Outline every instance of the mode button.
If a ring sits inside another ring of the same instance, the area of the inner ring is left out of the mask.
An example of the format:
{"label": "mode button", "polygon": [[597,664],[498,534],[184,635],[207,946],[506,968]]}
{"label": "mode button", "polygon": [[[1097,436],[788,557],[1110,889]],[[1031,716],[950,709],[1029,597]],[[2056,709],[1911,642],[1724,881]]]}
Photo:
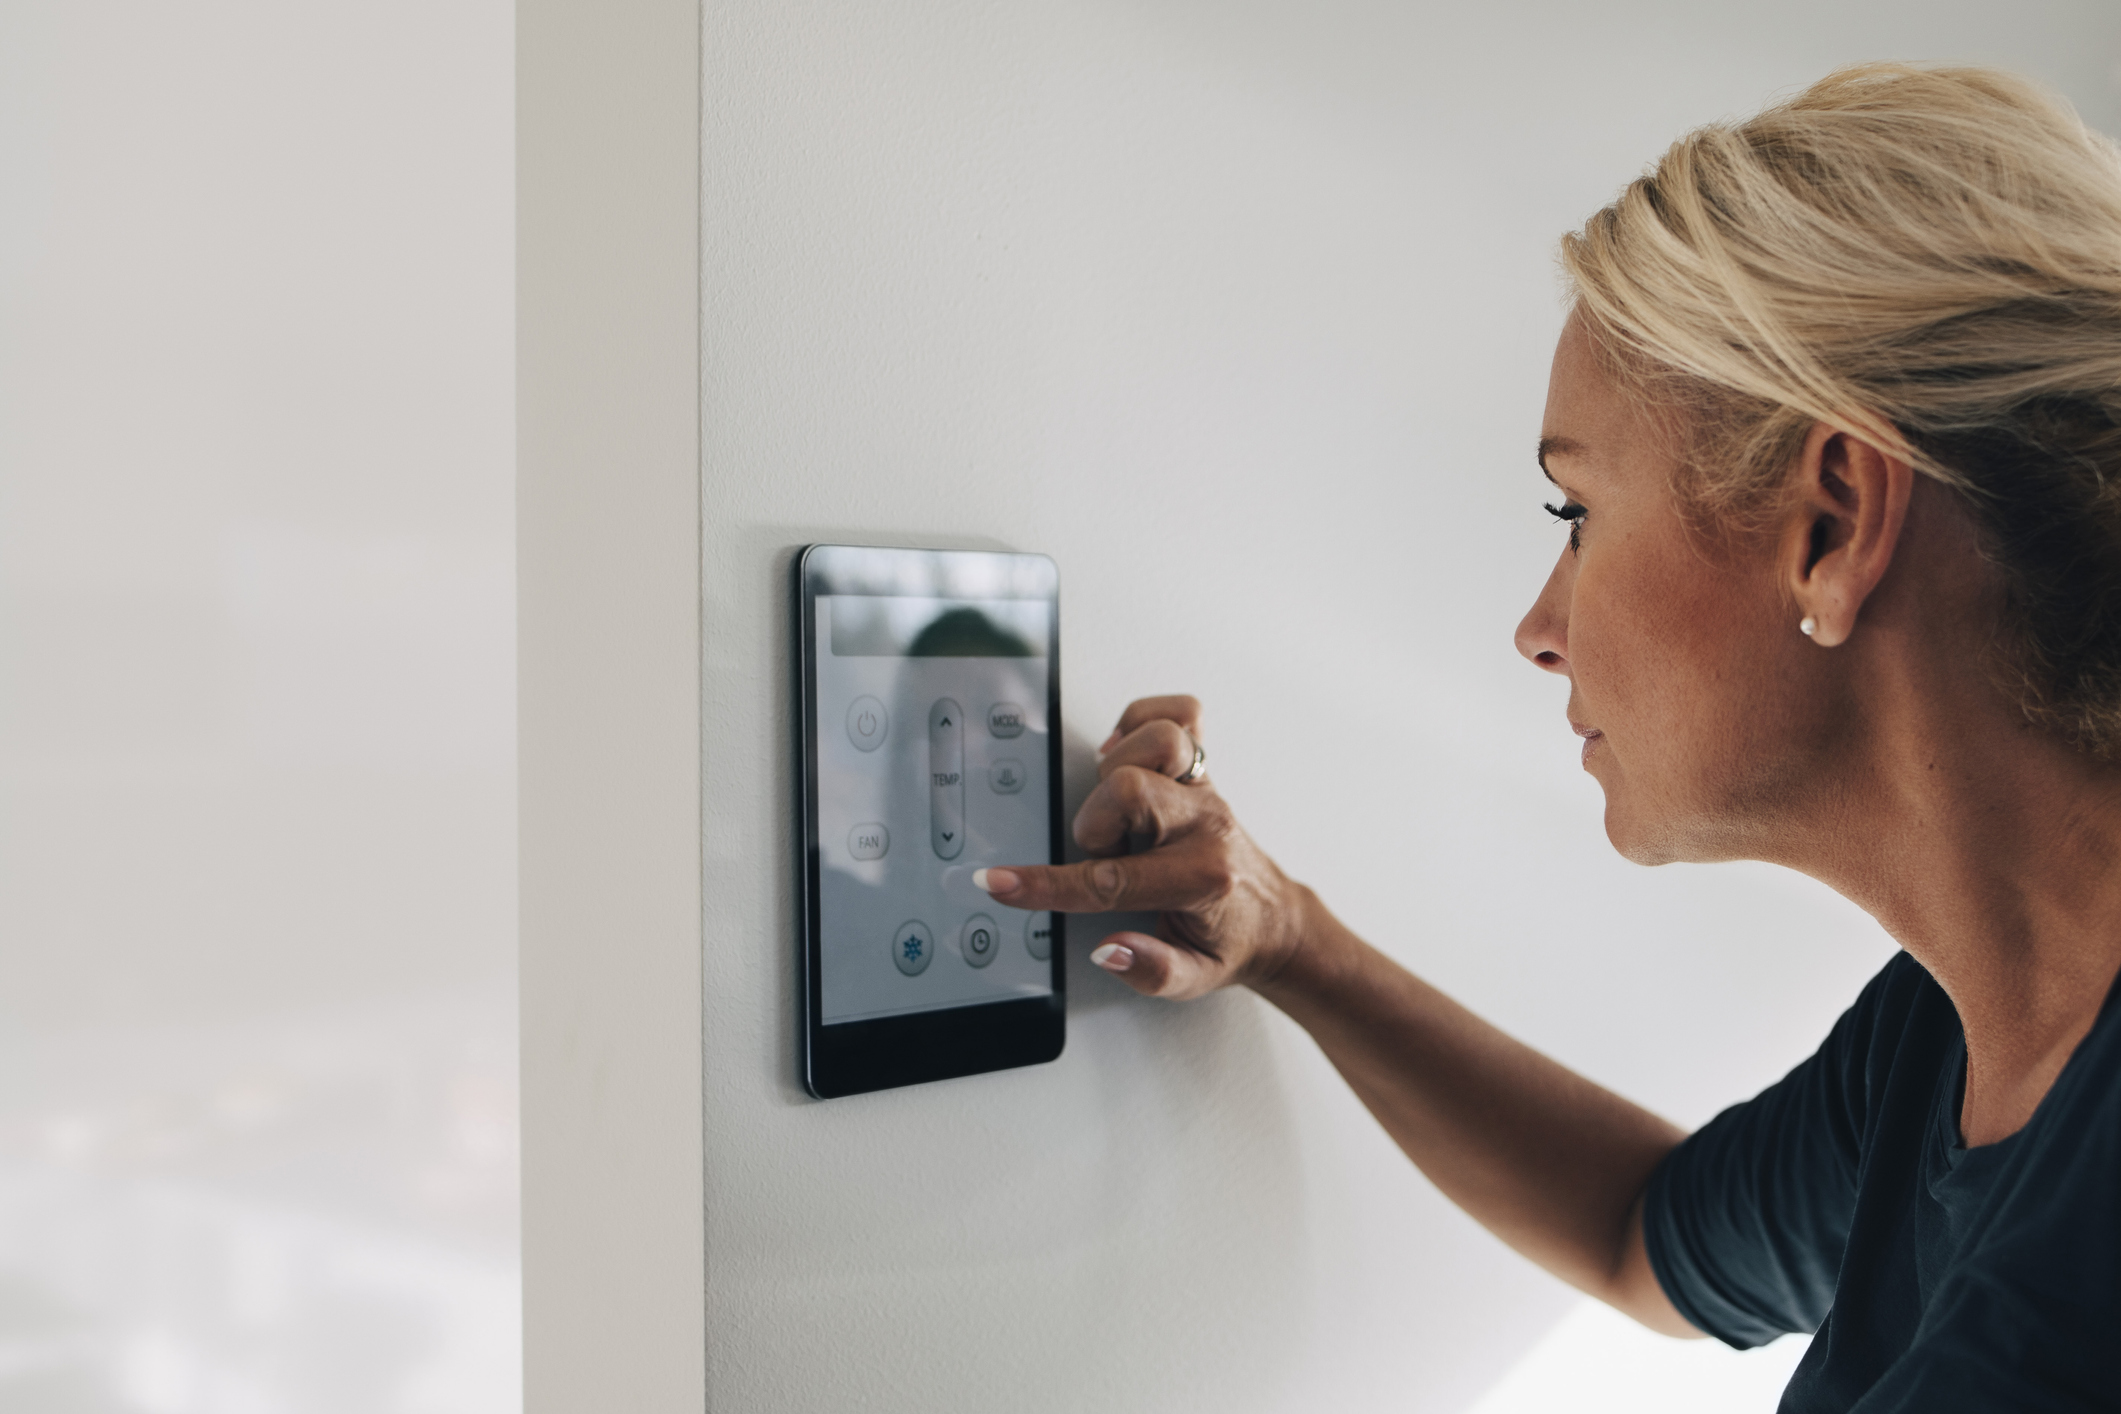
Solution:
{"label": "mode button", "polygon": [[996,738],[1012,739],[1021,735],[1025,728],[1025,716],[1023,708],[1013,702],[1001,702],[993,705],[990,709],[988,720],[990,733]]}

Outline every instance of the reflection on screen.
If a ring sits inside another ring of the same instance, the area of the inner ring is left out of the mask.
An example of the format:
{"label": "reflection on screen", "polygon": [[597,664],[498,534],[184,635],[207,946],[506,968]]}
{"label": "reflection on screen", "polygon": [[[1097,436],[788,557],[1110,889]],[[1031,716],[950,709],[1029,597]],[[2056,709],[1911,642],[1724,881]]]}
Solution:
{"label": "reflection on screen", "polygon": [[1051,917],[1001,907],[971,883],[972,871],[991,864],[1037,862],[1049,858],[1048,687],[1049,600],[957,600],[901,596],[819,595],[815,623],[823,1019],[826,1024],[1051,993]]}
{"label": "reflection on screen", "polygon": [[1045,657],[1049,607],[1046,601],[1022,600],[967,602],[925,598],[831,595],[831,653],[836,656],[933,657]]}

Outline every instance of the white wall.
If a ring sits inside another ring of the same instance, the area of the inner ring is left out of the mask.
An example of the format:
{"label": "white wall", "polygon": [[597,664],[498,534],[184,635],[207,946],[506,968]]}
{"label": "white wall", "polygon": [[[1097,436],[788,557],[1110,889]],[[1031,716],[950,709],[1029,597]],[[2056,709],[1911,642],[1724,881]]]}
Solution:
{"label": "white wall", "polygon": [[499,1412],[520,1407],[515,1046],[511,338],[511,8],[502,3],[15,0],[0,6],[0,1092],[0,1409],[28,1411]]}
{"label": "white wall", "polygon": [[[794,547],[818,539],[1039,549],[1062,565],[1068,727],[1078,761],[1131,695],[1185,689],[1207,699],[1216,776],[1259,838],[1368,936],[1522,1036],[1681,1121],[1695,1124],[1800,1058],[1889,949],[1870,922],[1805,881],[1757,868],[1636,870],[1611,856],[1552,682],[1514,659],[1509,633],[1559,547],[1529,455],[1559,311],[1552,244],[1684,129],[1863,57],[1962,57],[2013,63],[2056,81],[2113,128],[2121,14],[2088,4],[1464,5],[925,1],[884,7],[727,0],[704,7],[700,201],[700,879],[668,855],[677,788],[640,759],[690,760],[667,716],[691,704],[670,639],[694,584],[671,519],[693,508],[667,474],[687,409],[625,386],[669,367],[617,335],[692,292],[660,264],[684,223],[605,184],[629,124],[665,136],[682,109],[671,73],[615,65],[687,42],[669,7],[537,4],[551,102],[525,88],[525,170],[579,171],[595,226],[553,194],[540,222],[554,259],[533,276],[527,201],[525,305],[625,306],[524,340],[582,382],[539,374],[553,448],[526,491],[524,652],[553,655],[525,684],[526,837],[545,840],[525,922],[550,960],[526,969],[526,1048],[556,1068],[531,1086],[529,1271],[533,1406],[587,1408],[600,1380],[625,1380],[631,1408],[722,1410],[1453,1410],[1472,1403],[1575,1301],[1453,1211],[1407,1166],[1296,1031],[1242,994],[1177,1008],[1140,1001],[1080,961],[1097,928],[1075,929],[1069,1051],[1056,1065],[822,1104],[795,1083],[786,569]],[[688,1034],[662,995],[694,965],[667,914],[699,889],[704,1180],[686,1173]],[[660,1343],[694,1311],[679,1264],[704,1262],[706,1368]],[[669,1237],[639,1284],[600,1251]],[[575,780],[575,805],[531,803],[537,769]],[[594,1053],[595,1085],[559,1070]],[[628,38],[597,40],[617,8]]]}

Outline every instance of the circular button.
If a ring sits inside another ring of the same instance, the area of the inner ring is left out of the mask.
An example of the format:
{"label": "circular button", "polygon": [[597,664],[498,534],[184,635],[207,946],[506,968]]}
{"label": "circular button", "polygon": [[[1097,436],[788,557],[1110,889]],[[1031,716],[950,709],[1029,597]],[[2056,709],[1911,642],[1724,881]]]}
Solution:
{"label": "circular button", "polygon": [[857,825],[850,831],[848,842],[849,853],[857,861],[869,861],[882,858],[888,852],[889,840],[888,829],[881,823],[866,823]]}
{"label": "circular button", "polygon": [[926,924],[918,920],[909,920],[901,925],[895,934],[892,943],[892,959],[900,972],[909,976],[918,975],[928,967],[935,949],[933,933]]}
{"label": "circular button", "polygon": [[961,948],[966,961],[975,967],[984,967],[991,963],[998,951],[999,943],[998,927],[992,918],[983,914],[976,914],[965,923],[961,936]]}
{"label": "circular button", "polygon": [[1025,728],[1025,717],[1023,709],[1014,702],[995,703],[990,709],[988,723],[991,734],[997,738],[1012,739],[1021,735]]}
{"label": "circular button", "polygon": [[1027,915],[1024,934],[1025,944],[1030,955],[1037,960],[1046,961],[1051,959],[1053,931],[1052,915],[1047,912],[1035,912]]}
{"label": "circular button", "polygon": [[857,699],[850,705],[847,716],[847,729],[850,740],[857,749],[866,752],[875,751],[884,741],[888,731],[889,719],[883,704],[873,696],[864,696]]}
{"label": "circular button", "polygon": [[989,771],[989,778],[992,789],[998,794],[1015,794],[1022,790],[1027,778],[1022,762],[1012,757],[993,762]]}

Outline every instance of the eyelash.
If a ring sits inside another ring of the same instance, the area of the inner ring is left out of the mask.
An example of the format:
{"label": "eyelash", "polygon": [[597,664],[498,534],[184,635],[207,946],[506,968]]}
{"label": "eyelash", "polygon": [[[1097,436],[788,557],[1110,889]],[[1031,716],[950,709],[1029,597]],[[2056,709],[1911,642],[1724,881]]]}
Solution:
{"label": "eyelash", "polygon": [[1569,499],[1559,506],[1547,502],[1543,508],[1558,520],[1566,522],[1570,525],[1569,547],[1573,553],[1581,550],[1581,527],[1587,512],[1586,507]]}

